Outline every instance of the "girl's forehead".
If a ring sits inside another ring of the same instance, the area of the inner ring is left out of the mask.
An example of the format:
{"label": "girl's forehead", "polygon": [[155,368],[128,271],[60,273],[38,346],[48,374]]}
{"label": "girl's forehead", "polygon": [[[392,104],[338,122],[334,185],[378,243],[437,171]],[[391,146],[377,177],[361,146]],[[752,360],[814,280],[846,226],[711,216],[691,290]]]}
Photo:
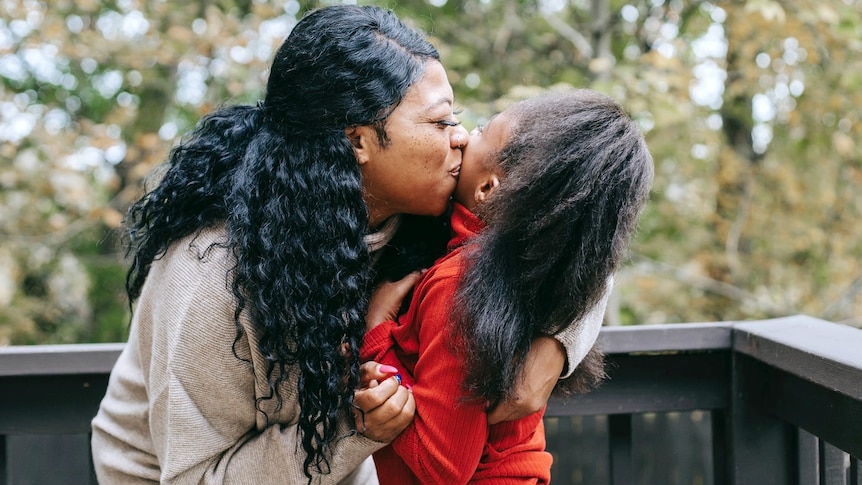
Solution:
{"label": "girl's forehead", "polygon": [[497,119],[500,114],[499,112],[491,116],[485,124],[486,127],[490,127],[496,118]]}
{"label": "girl's forehead", "polygon": [[490,138],[500,145],[500,148],[510,140],[512,129],[510,120],[505,110],[504,111],[493,115],[484,126],[483,131],[486,137]]}

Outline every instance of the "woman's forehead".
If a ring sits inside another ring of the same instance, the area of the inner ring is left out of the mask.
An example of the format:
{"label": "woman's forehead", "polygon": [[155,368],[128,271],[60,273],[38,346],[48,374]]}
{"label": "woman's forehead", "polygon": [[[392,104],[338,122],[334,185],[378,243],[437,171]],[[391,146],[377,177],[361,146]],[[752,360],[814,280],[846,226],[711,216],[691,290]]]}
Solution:
{"label": "woman's forehead", "polygon": [[453,91],[443,66],[437,60],[428,60],[425,70],[419,81],[412,85],[405,94],[402,104],[408,104],[411,108],[423,114],[434,112],[442,107],[451,108],[454,103]]}

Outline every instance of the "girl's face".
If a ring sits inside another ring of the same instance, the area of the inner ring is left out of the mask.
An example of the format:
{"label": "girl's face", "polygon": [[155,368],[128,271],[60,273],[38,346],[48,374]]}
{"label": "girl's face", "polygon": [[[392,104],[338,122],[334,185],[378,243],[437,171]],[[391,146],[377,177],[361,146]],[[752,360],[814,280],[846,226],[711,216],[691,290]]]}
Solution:
{"label": "girl's face", "polygon": [[453,92],[442,64],[434,60],[428,60],[422,78],[408,89],[402,101],[387,118],[386,129],[390,142],[387,147],[381,147],[372,126],[363,126],[347,130],[359,161],[370,218],[369,224],[374,227],[393,214],[402,213],[421,215],[441,215],[445,210],[456,184],[462,161],[462,147],[468,142],[468,134],[455,117],[453,110]]}
{"label": "girl's face", "polygon": [[499,183],[499,178],[503,176],[498,169],[498,154],[510,140],[512,134],[509,120],[505,111],[494,116],[483,126],[479,126],[471,132],[469,142],[464,151],[459,181],[455,190],[454,199],[472,212],[477,205],[486,199]]}

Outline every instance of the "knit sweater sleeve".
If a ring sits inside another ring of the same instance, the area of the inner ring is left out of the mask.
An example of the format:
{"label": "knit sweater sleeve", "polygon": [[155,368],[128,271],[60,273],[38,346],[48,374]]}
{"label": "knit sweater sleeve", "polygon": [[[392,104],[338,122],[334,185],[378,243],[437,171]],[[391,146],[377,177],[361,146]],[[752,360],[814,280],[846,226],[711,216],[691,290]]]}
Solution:
{"label": "knit sweater sleeve", "polygon": [[[140,374],[145,390],[136,392],[112,383],[94,424],[94,433],[109,435],[110,439],[100,439],[99,443],[112,443],[93,450],[100,455],[100,479],[118,477],[130,464],[121,462],[129,449],[140,448],[153,454],[159,469],[159,481],[166,484],[233,483],[288,484],[307,482],[296,421],[298,414],[295,376],[290,376],[282,390],[282,405],[278,407],[274,399],[266,399],[265,364],[256,349],[254,335],[246,328],[242,338],[237,341],[233,315],[236,304],[228,287],[228,270],[232,265],[215,250],[205,259],[190,254],[188,245],[172,251],[154,264],[137,309],[129,345],[137,345],[113,372],[119,374]],[[338,424],[339,437],[331,446],[330,473],[315,475],[313,484],[337,483],[349,474],[372,453],[384,445],[352,432],[345,416]],[[150,436],[151,443],[132,443],[125,428],[146,428],[135,436]],[[146,410],[144,416],[131,416],[125,411],[133,407]]]}
{"label": "knit sweater sleeve", "polygon": [[613,285],[613,276],[607,280],[605,291],[602,297],[578,323],[566,327],[553,337],[562,344],[566,352],[566,364],[559,379],[569,378],[580,363],[596,342],[603,320]]}

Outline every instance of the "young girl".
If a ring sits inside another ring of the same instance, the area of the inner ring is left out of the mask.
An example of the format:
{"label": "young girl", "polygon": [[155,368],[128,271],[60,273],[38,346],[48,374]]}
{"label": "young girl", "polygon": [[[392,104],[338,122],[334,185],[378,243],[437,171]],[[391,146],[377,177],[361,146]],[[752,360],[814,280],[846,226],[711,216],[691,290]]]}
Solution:
{"label": "young girl", "polygon": [[532,339],[575,326],[578,337],[574,375],[558,385],[558,391],[586,391],[604,377],[602,355],[593,348],[602,322],[583,318],[605,296],[647,199],[653,176],[652,160],[638,127],[613,100],[592,90],[551,93],[515,104],[472,133],[464,153],[460,177],[454,198],[448,254],[433,264],[415,288],[409,309],[395,321],[387,321],[369,329],[364,341],[362,357],[399,367],[404,385],[412,388],[416,404],[415,421],[390,445],[374,454],[381,484],[432,483],[549,483],[552,456],[544,451],[543,410],[518,420],[488,426],[486,415],[488,407],[509,397],[528,363],[527,357]]}

